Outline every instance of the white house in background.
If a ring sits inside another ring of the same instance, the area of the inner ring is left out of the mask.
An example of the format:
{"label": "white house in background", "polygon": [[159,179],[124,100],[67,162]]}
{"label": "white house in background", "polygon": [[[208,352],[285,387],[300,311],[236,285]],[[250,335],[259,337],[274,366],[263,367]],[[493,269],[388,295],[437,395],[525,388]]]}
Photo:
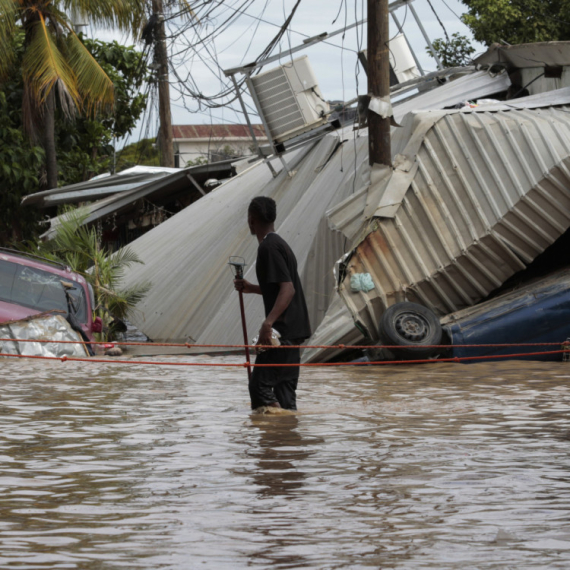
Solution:
{"label": "white house in background", "polygon": [[[177,167],[185,167],[188,162],[195,163],[199,158],[210,162],[235,157],[252,155],[255,151],[253,140],[246,124],[201,124],[199,125],[173,125],[173,142],[175,157]],[[268,140],[263,129],[262,125],[252,125],[259,144],[267,144]]]}

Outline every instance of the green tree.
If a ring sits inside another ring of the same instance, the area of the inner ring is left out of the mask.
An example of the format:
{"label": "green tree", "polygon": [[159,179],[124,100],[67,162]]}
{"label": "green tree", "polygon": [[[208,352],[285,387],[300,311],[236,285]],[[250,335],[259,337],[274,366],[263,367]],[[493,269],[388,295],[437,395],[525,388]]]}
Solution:
{"label": "green tree", "polygon": [[37,190],[40,173],[44,159],[44,153],[41,147],[32,145],[24,136],[19,126],[19,112],[15,117],[11,112],[13,106],[10,101],[15,95],[13,89],[6,89],[0,92],[0,245],[7,245],[11,242],[18,241],[30,234],[30,229],[35,227],[40,216],[37,210],[25,209],[19,204],[24,194]]}
{"label": "green tree", "polygon": [[45,151],[47,179],[46,184],[48,188],[57,187],[57,164],[55,134],[55,114],[56,104],[70,120],[77,112],[91,116],[101,108],[112,107],[114,100],[113,83],[75,32],[67,15],[73,12],[87,17],[92,24],[111,27],[130,32],[141,29],[145,18],[145,0],[25,0],[0,0],[0,77],[6,77],[16,56],[14,37],[18,31],[17,22],[24,31],[24,54],[22,60],[23,91],[22,110],[24,130],[35,140],[40,141]]}
{"label": "green tree", "polygon": [[570,40],[570,0],[462,0],[469,10],[462,17],[462,21],[472,30],[475,40],[487,45],[504,41],[511,44],[527,43],[549,41],[565,41]]}
{"label": "green tree", "polygon": [[155,143],[155,139],[151,138],[147,138],[125,146],[118,154],[117,172],[137,165],[160,166],[160,159],[159,152]]}
{"label": "green tree", "polygon": [[38,242],[25,246],[25,250],[66,264],[74,271],[83,275],[93,288],[95,299],[94,313],[102,319],[104,327],[103,340],[112,340],[115,334],[113,322],[124,320],[139,301],[143,299],[150,287],[151,283],[144,283],[125,289],[120,286],[125,272],[132,264],[143,263],[128,246],[112,254],[102,245],[101,238],[95,227],[82,225],[88,215],[77,209],[66,208],[62,213],[53,239],[47,242]]}
{"label": "green tree", "polygon": [[[147,71],[142,54],[131,47],[122,46],[115,42],[107,43],[86,39],[86,45],[113,81],[115,94],[115,113],[99,113],[93,118],[78,117],[73,121],[66,121],[60,110],[55,115],[56,148],[60,181],[65,184],[77,183],[110,169],[113,156],[112,137],[121,138],[130,133],[144,110],[147,98],[139,92],[146,79]],[[27,194],[37,192],[45,175],[43,147],[34,144],[23,134],[22,113],[23,83],[20,62],[23,55],[24,34],[21,29],[14,37],[14,52],[16,56],[4,80],[0,94],[0,245],[32,239],[39,229],[37,223],[44,215],[33,207],[21,207],[21,199]]]}
{"label": "green tree", "polygon": [[83,39],[86,46],[113,82],[114,87],[115,101],[113,112],[100,112],[92,118],[78,117],[71,126],[63,120],[57,121],[57,133],[56,137],[58,156],[60,164],[59,179],[62,184],[71,184],[87,180],[95,175],[112,170],[114,149],[112,139],[121,139],[132,132],[145,108],[148,97],[140,91],[147,79],[147,68],[144,55],[133,47],[122,46],[115,41],[108,43],[97,40]]}
{"label": "green tree", "polygon": [[[435,40],[432,44],[440,59],[444,67],[455,67],[468,65],[472,59],[472,55],[476,50],[470,43],[469,39],[465,36],[455,32],[449,40],[445,40],[440,38]],[[431,49],[426,48],[427,54],[432,55]]]}

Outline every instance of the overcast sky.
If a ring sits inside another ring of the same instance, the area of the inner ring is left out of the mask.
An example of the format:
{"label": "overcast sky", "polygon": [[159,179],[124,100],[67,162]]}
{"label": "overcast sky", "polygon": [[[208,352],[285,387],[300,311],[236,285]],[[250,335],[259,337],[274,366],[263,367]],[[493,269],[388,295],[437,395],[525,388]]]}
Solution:
{"label": "overcast sky", "polygon": [[[256,59],[275,35],[294,5],[296,0],[257,0],[224,30],[214,35],[214,40],[207,40],[198,50],[186,49],[200,38],[206,38],[243,4],[243,0],[227,0],[212,20],[201,22],[196,28],[170,44],[173,65],[184,79],[184,86],[176,85],[176,79],[171,74],[172,90],[172,111],[174,124],[244,122],[242,115],[229,108],[208,109],[200,106],[188,93],[186,88],[197,89],[205,95],[214,96],[226,89],[228,81],[219,70],[238,66]],[[366,24],[347,32],[343,40],[341,35],[311,47],[297,55],[308,54],[324,97],[329,100],[349,100],[366,91],[366,76],[357,65],[357,51],[366,45]],[[366,16],[366,0],[302,0],[290,27],[291,32],[281,41],[281,50],[300,44],[306,36],[312,36],[340,29]],[[425,72],[436,70],[435,62],[426,52],[426,43],[409,9],[404,7],[395,12]],[[458,0],[431,0],[431,4],[449,35],[458,32],[471,37],[469,30],[459,19],[466,7]],[[416,0],[413,4],[431,40],[444,37],[443,27],[430,7],[430,0]],[[131,137],[129,143],[147,135],[155,136],[158,120],[155,112],[147,116],[144,124]],[[121,39],[106,33],[94,34],[103,39],[118,39],[124,43],[130,43],[127,37]],[[395,22],[390,20],[391,37],[398,32]],[[170,23],[170,31],[176,31],[179,23],[175,20]],[[183,97],[178,91],[180,87],[186,93]],[[192,79],[186,81],[188,73]],[[476,46],[483,52],[483,46]]]}

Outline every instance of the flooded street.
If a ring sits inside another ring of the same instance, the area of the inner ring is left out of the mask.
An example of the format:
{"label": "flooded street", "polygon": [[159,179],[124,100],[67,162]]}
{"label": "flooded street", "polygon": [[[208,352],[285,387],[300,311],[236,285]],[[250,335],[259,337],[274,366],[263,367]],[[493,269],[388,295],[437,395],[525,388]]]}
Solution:
{"label": "flooded street", "polygon": [[[243,568],[554,569],[570,567],[570,364],[515,362],[465,365],[437,364],[420,367],[303,369],[299,394],[300,412],[297,416],[262,416],[249,413],[245,370],[91,364],[2,360],[0,451],[0,568]],[[237,362],[239,357],[224,357],[216,362]],[[194,361],[207,362],[210,357],[194,357]]]}

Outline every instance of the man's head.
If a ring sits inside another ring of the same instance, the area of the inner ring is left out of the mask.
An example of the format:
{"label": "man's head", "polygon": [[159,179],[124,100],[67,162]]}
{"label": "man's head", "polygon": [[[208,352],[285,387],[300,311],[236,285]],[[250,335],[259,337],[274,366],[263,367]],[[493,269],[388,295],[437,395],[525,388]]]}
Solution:
{"label": "man's head", "polygon": [[268,197],[258,196],[251,201],[248,210],[248,224],[252,235],[256,235],[261,231],[266,230],[273,227],[274,222],[276,218],[276,204],[274,200]]}

